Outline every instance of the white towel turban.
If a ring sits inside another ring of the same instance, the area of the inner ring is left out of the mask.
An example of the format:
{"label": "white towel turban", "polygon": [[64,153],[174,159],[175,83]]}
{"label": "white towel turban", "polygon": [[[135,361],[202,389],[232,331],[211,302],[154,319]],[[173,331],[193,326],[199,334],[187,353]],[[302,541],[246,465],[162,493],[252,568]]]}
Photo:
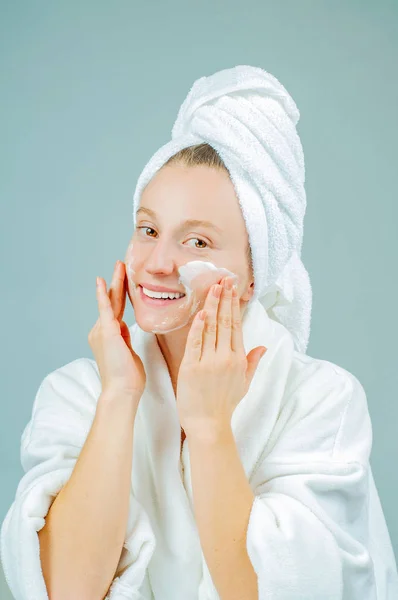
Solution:
{"label": "white towel turban", "polygon": [[271,318],[285,326],[291,334],[297,351],[305,353],[309,339],[312,302],[312,291],[309,276],[301,260],[303,223],[306,207],[304,154],[296,128],[300,114],[296,104],[281,83],[271,74],[258,67],[239,65],[195,81],[181,107],[172,130],[172,139],[155,153],[146,165],[138,179],[134,195],[134,224],[141,194],[147,184],[168,159],[182,149],[196,144],[207,143],[216,150],[228,169],[245,221],[252,253],[254,281],[254,293],[249,303],[259,300]]}

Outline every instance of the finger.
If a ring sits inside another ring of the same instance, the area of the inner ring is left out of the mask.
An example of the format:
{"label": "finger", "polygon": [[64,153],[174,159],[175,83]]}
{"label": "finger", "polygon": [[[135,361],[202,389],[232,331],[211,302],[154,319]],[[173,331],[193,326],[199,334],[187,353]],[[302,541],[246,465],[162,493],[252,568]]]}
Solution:
{"label": "finger", "polygon": [[125,322],[121,320],[120,324],[121,334],[127,346],[134,352],[131,343],[131,337],[129,328]]}
{"label": "finger", "polygon": [[123,317],[126,303],[126,301],[128,286],[126,268],[124,263],[122,263],[122,270],[123,282],[121,292],[121,302],[120,315],[119,317],[120,321]]}
{"label": "finger", "polygon": [[206,317],[203,336],[202,355],[203,355],[209,352],[214,353],[216,348],[217,326],[217,315],[221,291],[221,286],[217,284],[210,288],[209,292],[204,305],[204,309],[206,310]]}
{"label": "finger", "polygon": [[232,316],[231,312],[232,290],[232,281],[230,277],[225,277],[222,282],[222,293],[220,298],[217,323],[217,330],[216,351],[225,352],[230,352],[231,348],[231,326]]}
{"label": "finger", "polygon": [[112,279],[109,291],[109,296],[114,313],[115,317],[120,321],[123,315],[125,300],[125,292],[124,281],[125,279],[124,264],[119,261],[117,261],[115,265]]}
{"label": "finger", "polygon": [[[206,315],[206,311],[202,310],[196,314],[194,318],[187,337],[186,345],[184,355],[184,359],[191,363],[200,361],[202,353],[203,335],[205,325]],[[201,318],[203,315],[204,319]]]}
{"label": "finger", "polygon": [[102,277],[98,277],[98,282],[96,287],[97,295],[97,299],[99,311],[100,324],[102,329],[106,331],[113,330],[114,323],[116,322],[114,313],[109,296],[108,295],[106,287],[106,283]]}
{"label": "finger", "polygon": [[238,290],[236,289],[232,289],[232,317],[231,330],[232,328],[231,337],[231,347],[235,352],[246,355],[244,344],[242,324],[242,320]]}

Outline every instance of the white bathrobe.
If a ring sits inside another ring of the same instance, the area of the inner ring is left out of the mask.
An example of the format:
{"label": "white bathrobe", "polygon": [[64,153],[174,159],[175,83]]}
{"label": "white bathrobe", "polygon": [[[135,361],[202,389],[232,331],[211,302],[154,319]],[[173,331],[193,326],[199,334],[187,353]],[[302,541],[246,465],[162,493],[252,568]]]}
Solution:
{"label": "white bathrobe", "polygon": [[[267,315],[257,300],[244,314],[243,331],[246,353],[260,344],[269,348],[260,363],[247,394],[235,409],[231,422],[240,457],[255,497],[247,530],[247,551],[258,578],[259,600],[398,600],[398,575],[390,539],[369,463],[372,441],[372,429],[364,389],[352,374],[328,361],[313,358],[295,351],[290,332]],[[147,376],[147,385],[140,402],[135,421],[130,509],[124,545],[115,577],[106,596],[106,600],[214,600],[219,598],[203,555],[194,516],[188,439],[184,443],[180,457],[180,427],[174,394],[167,367],[154,334],[144,332],[135,323],[130,329],[133,346],[143,361]],[[95,361],[82,357],[50,373],[41,383],[34,402],[31,419],[23,431],[21,442],[21,462],[25,472],[1,528],[1,554],[6,578],[16,600],[44,600],[48,598],[40,564],[38,535],[53,500],[70,476],[92,423],[101,389],[101,381]]]}

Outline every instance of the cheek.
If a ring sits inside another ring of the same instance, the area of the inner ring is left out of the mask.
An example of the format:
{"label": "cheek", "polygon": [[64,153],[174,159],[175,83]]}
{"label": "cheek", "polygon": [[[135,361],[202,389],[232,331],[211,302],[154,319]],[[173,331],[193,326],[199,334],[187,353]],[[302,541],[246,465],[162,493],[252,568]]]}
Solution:
{"label": "cheek", "polygon": [[133,305],[133,299],[132,301],[133,295],[133,288],[130,282],[128,280],[127,282],[127,288],[126,292],[129,298],[131,305]]}
{"label": "cheek", "polygon": [[136,280],[136,274],[140,269],[140,265],[141,261],[140,256],[138,245],[132,237],[129,243],[128,247],[126,251],[124,260],[126,269],[126,275],[129,286],[130,293],[132,294],[133,284]]}

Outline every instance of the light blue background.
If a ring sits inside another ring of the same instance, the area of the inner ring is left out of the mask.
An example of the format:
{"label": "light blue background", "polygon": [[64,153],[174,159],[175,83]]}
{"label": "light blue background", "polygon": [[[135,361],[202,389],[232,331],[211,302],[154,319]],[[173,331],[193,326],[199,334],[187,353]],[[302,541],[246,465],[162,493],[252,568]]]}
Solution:
{"label": "light blue background", "polygon": [[[98,274],[109,283],[115,260],[122,259],[132,231],[132,196],[138,176],[151,155],[169,139],[179,107],[196,78],[243,63],[261,67],[276,76],[294,98],[301,113],[298,129],[305,152],[307,200],[303,260],[311,276],[314,295],[313,319],[308,355],[334,362],[354,373],[365,388],[373,425],[374,441],[371,463],[393,543],[398,554],[397,488],[398,484],[397,333],[397,231],[398,207],[396,186],[398,118],[397,114],[398,4],[393,1],[210,1],[127,2],[38,0],[1,2],[0,57],[1,64],[0,165],[2,280],[1,306],[2,324],[0,455],[1,463],[0,520],[4,519],[23,473],[19,460],[20,436],[31,415],[32,404],[40,382],[51,371],[81,356],[93,357],[86,337],[98,317],[94,280]],[[133,312],[127,305],[126,321],[133,324]],[[1,599],[11,598],[4,585]]]}

